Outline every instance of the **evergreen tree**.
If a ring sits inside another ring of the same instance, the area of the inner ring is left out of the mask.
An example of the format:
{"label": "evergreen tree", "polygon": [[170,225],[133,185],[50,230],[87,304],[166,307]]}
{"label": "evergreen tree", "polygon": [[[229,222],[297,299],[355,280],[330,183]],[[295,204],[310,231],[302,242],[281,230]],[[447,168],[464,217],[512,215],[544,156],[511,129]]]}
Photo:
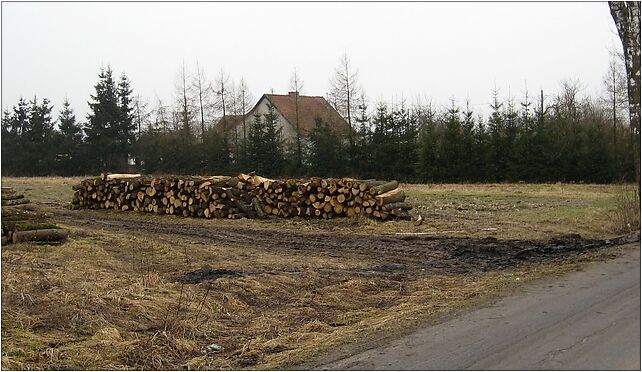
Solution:
{"label": "evergreen tree", "polygon": [[490,163],[488,168],[489,174],[489,178],[485,181],[497,181],[506,179],[507,169],[507,164],[506,160],[508,156],[505,145],[504,137],[505,129],[505,118],[502,109],[503,104],[499,101],[497,88],[493,92],[493,101],[491,105],[491,114],[488,120],[489,143]]}
{"label": "evergreen tree", "polygon": [[373,128],[371,145],[372,163],[372,177],[385,179],[393,168],[394,161],[396,157],[397,148],[395,139],[392,132],[391,116],[389,112],[388,107],[385,103],[381,102],[377,104],[376,110],[373,116],[372,121]]}
{"label": "evergreen tree", "polygon": [[518,160],[520,156],[519,151],[516,145],[520,134],[519,131],[519,125],[518,112],[516,109],[514,99],[510,97],[507,103],[505,115],[505,123],[503,139],[502,143],[504,147],[505,161],[506,166],[504,179],[511,181],[518,181],[519,167],[520,167]]}
{"label": "evergreen tree", "polygon": [[204,153],[206,154],[207,164],[206,168],[209,174],[225,174],[231,170],[232,160],[230,156],[232,152],[232,149],[226,136],[218,133],[215,129],[211,128],[205,131],[204,146]]}
{"label": "evergreen tree", "polygon": [[462,137],[462,125],[460,117],[460,108],[456,106],[454,100],[451,100],[451,106],[447,111],[444,126],[444,133],[443,140],[439,149],[438,158],[441,164],[443,171],[443,176],[445,181],[459,181],[462,177],[464,169],[462,154],[463,154]]}
{"label": "evergreen tree", "polygon": [[471,176],[471,180],[478,182],[486,182],[489,178],[488,164],[490,160],[489,141],[489,135],[486,126],[481,117],[477,121],[474,130],[474,135],[472,149],[473,156]]}
{"label": "evergreen tree", "polygon": [[278,126],[278,115],[273,106],[268,105],[268,112],[261,117],[260,115],[255,115],[254,121],[251,126],[248,138],[248,159],[251,167],[252,165],[256,172],[267,176],[274,177],[282,174],[284,162],[283,149],[281,138],[281,130]]}
{"label": "evergreen tree", "polygon": [[467,101],[465,110],[463,113],[463,118],[461,125],[461,161],[462,161],[460,181],[466,181],[470,182],[476,178],[475,171],[475,166],[476,156],[479,156],[480,154],[475,153],[475,121],[474,114]]}
{"label": "evergreen tree", "polygon": [[85,131],[87,138],[88,149],[87,154],[90,167],[93,171],[124,171],[127,163],[127,154],[122,152],[123,146],[119,134],[123,133],[124,126],[121,122],[123,117],[119,104],[118,92],[111,68],[109,65],[107,68],[102,68],[99,74],[99,81],[94,87],[96,92],[91,96],[92,102],[89,102],[90,111]]}
{"label": "evergreen tree", "polygon": [[130,82],[126,75],[123,73],[120,78],[117,89],[117,94],[119,113],[119,118],[116,131],[117,136],[115,140],[120,151],[126,154],[130,153],[135,140],[135,134],[136,126],[134,122],[134,110],[133,93]]}
{"label": "evergreen tree", "polygon": [[56,156],[54,124],[51,115],[53,107],[49,104],[49,100],[44,98],[39,105],[36,97],[35,97],[30,103],[28,118],[28,125],[25,129],[22,135],[23,139],[22,144],[23,150],[26,154],[26,161],[24,166],[30,168],[27,173],[47,175],[52,173]]}
{"label": "evergreen tree", "polygon": [[339,138],[332,130],[327,123],[323,122],[320,117],[315,117],[315,128],[309,133],[309,153],[308,157],[309,169],[310,174],[326,177],[338,177],[342,175],[345,170],[345,154]]}
{"label": "evergreen tree", "polygon": [[358,174],[362,176],[369,174],[374,170],[371,168],[372,162],[370,150],[371,135],[370,120],[368,113],[368,105],[364,95],[362,94],[357,113],[359,114],[354,118],[357,125],[357,130],[355,142],[354,153],[352,159],[353,165],[349,168],[359,170]]}
{"label": "evergreen tree", "polygon": [[397,133],[398,138],[397,143],[398,150],[394,168],[394,177],[399,180],[408,181],[415,179],[415,165],[417,161],[418,148],[417,147],[417,132],[418,130],[417,117],[410,112],[403,104],[401,107],[393,112],[392,119],[395,129],[392,133]]}
{"label": "evergreen tree", "polygon": [[75,115],[68,100],[66,98],[58,118],[58,126],[60,134],[60,139],[57,145],[58,151],[57,157],[58,163],[57,171],[62,175],[77,175],[81,174],[85,171],[83,166],[85,162],[81,153],[83,141],[83,137],[82,128],[80,124],[76,122]]}
{"label": "evergreen tree", "polygon": [[439,173],[437,169],[437,151],[438,141],[436,117],[432,107],[428,107],[427,111],[419,117],[419,134],[417,170],[416,174],[419,176],[419,180],[423,182],[434,182],[439,177]]}

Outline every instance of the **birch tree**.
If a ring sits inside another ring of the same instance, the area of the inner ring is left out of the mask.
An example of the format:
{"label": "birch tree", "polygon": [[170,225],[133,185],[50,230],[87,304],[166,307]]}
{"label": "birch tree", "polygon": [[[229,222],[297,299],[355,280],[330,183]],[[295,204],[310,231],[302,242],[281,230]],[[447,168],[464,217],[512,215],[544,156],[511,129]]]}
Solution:
{"label": "birch tree", "polygon": [[641,46],[640,33],[640,2],[634,1],[629,1],[625,2],[609,2],[610,11],[615,23],[623,47],[627,78],[627,83],[629,102],[629,110],[630,124],[634,130],[635,142],[636,176],[638,184],[638,197],[640,194],[640,165],[639,161],[640,153],[639,141],[640,129],[640,98],[641,100],[640,87],[641,80],[640,71]]}

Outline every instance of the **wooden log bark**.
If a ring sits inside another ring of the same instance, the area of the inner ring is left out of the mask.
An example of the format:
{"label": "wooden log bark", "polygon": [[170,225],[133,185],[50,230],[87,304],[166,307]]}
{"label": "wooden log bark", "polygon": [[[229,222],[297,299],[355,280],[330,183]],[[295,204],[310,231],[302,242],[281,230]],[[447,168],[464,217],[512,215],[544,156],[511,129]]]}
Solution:
{"label": "wooden log bark", "polygon": [[122,180],[136,178],[142,177],[142,175],[140,174],[106,174],[103,180],[107,181],[116,180]]}
{"label": "wooden log bark", "polygon": [[67,239],[68,235],[68,231],[61,229],[43,229],[41,230],[15,231],[12,235],[12,241],[15,245],[15,243],[30,241],[63,241]]}
{"label": "wooden log bark", "polygon": [[[365,215],[384,220],[390,215],[388,208],[407,210],[408,205],[392,205],[384,207],[385,203],[402,203],[405,197],[390,193],[398,183],[373,180],[359,180],[347,178],[333,179],[313,177],[308,180],[298,179],[279,180],[262,177],[253,173],[232,176],[171,176],[155,177],[134,175],[101,175],[102,177],[88,179],[75,186],[71,207],[98,209],[109,208],[185,216],[211,218],[238,218],[238,213],[250,218],[272,215],[286,218],[296,216],[326,218],[345,216]],[[384,198],[376,198],[374,194],[378,194]]]}
{"label": "wooden log bark", "polygon": [[379,186],[375,186],[370,189],[370,193],[373,195],[377,195],[385,193],[395,189],[398,188],[399,184],[397,181],[390,181]]}
{"label": "wooden log bark", "polygon": [[379,195],[375,196],[378,205],[382,206],[386,204],[394,203],[399,202],[403,202],[405,199],[405,193],[400,188],[396,188],[393,190],[391,190]]}

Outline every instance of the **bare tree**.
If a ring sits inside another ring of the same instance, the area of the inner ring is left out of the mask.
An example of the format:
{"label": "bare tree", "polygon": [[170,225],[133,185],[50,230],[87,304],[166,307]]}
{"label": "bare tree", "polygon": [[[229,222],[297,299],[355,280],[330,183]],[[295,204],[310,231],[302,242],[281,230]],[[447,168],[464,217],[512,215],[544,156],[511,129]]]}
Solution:
{"label": "bare tree", "polygon": [[142,131],[147,126],[148,128],[149,124],[150,113],[148,109],[148,104],[143,99],[140,95],[136,95],[133,99],[134,115],[134,121],[137,127],[137,138],[140,139]]}
{"label": "bare tree", "polygon": [[150,129],[153,131],[162,129],[163,133],[167,133],[168,129],[168,124],[169,124],[167,115],[167,109],[161,99],[156,95],[156,107],[154,110],[155,118],[153,128],[150,122]]}
{"label": "bare tree", "polygon": [[629,112],[630,124],[634,131],[635,141],[635,153],[636,175],[638,186],[638,198],[642,189],[640,182],[640,149],[639,145],[640,127],[640,105],[641,93],[640,89],[641,79],[640,73],[641,55],[640,22],[640,2],[634,1],[628,1],[626,2],[609,2],[610,11],[616,25],[623,48],[627,77],[627,83],[629,103]]}
{"label": "bare tree", "polygon": [[341,57],[339,65],[335,69],[334,75],[330,78],[330,90],[329,95],[330,101],[335,107],[346,119],[352,129],[352,114],[357,106],[356,102],[361,90],[358,81],[358,72],[352,69],[348,56],[345,52]]}
{"label": "bare tree", "polygon": [[246,140],[247,136],[246,121],[246,115],[252,107],[253,98],[250,92],[244,79],[242,77],[238,85],[237,94],[238,94],[237,101],[240,107],[242,116],[243,136],[243,140]]}
{"label": "bare tree", "polygon": [[221,113],[224,125],[226,123],[226,119],[227,109],[226,105],[228,104],[229,100],[229,82],[230,78],[228,74],[221,67],[220,73],[216,81],[215,88],[218,100],[217,104],[218,108]]}
{"label": "bare tree", "polygon": [[189,97],[188,74],[185,68],[185,63],[183,62],[181,70],[179,72],[177,87],[177,98],[179,110],[178,116],[180,117],[181,129],[186,140],[191,136],[191,100]]}
{"label": "bare tree", "polygon": [[204,71],[199,64],[198,60],[196,63],[196,73],[193,78],[192,85],[195,91],[200,115],[201,135],[201,141],[204,141],[205,135],[206,119],[205,121],[206,110],[210,105],[211,96],[213,89],[211,85],[207,81]]}
{"label": "bare tree", "polygon": [[293,93],[294,91],[295,109],[296,139],[297,143],[297,167],[300,169],[302,165],[302,151],[300,134],[299,117],[299,97],[300,93],[303,88],[303,82],[297,73],[296,67],[291,77],[290,82],[290,89]]}
{"label": "bare tree", "polygon": [[[227,93],[228,97],[227,102],[227,108],[228,112],[231,112],[233,116],[238,116],[240,111],[240,106],[238,103],[238,98],[236,94],[236,89],[235,85],[232,81],[228,87]],[[234,143],[235,159],[239,158],[239,136],[238,129],[239,131],[238,125],[234,125]]]}
{"label": "bare tree", "polygon": [[612,114],[613,130],[613,143],[615,149],[617,146],[617,125],[619,121],[618,116],[628,103],[628,99],[626,83],[626,76],[623,54],[612,51],[608,71],[604,77],[604,85],[607,95],[605,100]]}

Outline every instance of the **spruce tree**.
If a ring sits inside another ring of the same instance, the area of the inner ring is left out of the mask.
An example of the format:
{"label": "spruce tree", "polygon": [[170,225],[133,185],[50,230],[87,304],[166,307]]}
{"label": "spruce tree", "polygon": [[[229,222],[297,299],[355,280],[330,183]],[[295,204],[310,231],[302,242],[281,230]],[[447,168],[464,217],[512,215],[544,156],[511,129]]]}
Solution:
{"label": "spruce tree", "polygon": [[488,120],[489,143],[490,163],[488,168],[489,174],[489,179],[485,181],[499,181],[505,179],[507,170],[507,163],[506,165],[507,153],[504,140],[505,132],[505,117],[502,108],[504,104],[499,101],[498,94],[498,90],[494,89],[493,92],[493,101],[491,105],[491,114]]}
{"label": "spruce tree", "polygon": [[98,82],[94,87],[96,92],[90,97],[93,101],[89,102],[90,111],[85,129],[88,147],[87,155],[91,171],[123,171],[126,166],[127,154],[122,152],[122,145],[119,141],[119,133],[123,132],[121,124],[122,114],[119,104],[118,94],[111,67],[101,68]]}
{"label": "spruce tree", "polygon": [[431,107],[429,107],[426,113],[419,118],[420,121],[418,135],[418,149],[417,174],[421,182],[433,182],[437,180],[439,176],[437,169],[436,149],[438,145],[438,140],[435,114]]}
{"label": "spruce tree", "polygon": [[49,103],[48,99],[43,99],[41,105],[36,98],[29,102],[27,125],[23,129],[21,136],[22,147],[21,149],[24,153],[23,163],[19,167],[24,167],[23,174],[36,175],[40,175],[51,174],[53,169],[56,154],[54,133],[54,124],[51,115],[53,107]]}
{"label": "spruce tree", "polygon": [[283,147],[281,139],[281,130],[278,126],[278,115],[272,105],[268,105],[268,112],[262,116],[257,114],[250,128],[250,132],[248,138],[248,158],[250,166],[258,173],[271,177],[282,175],[284,162]]}
{"label": "spruce tree", "polygon": [[460,108],[455,104],[454,100],[451,100],[451,107],[447,110],[445,119],[443,140],[440,149],[438,159],[439,157],[445,180],[451,182],[460,180],[463,172],[463,161],[462,154],[463,150],[462,143],[462,125],[460,117]]}
{"label": "spruce tree", "polygon": [[60,134],[60,140],[57,145],[58,149],[58,160],[59,164],[57,168],[61,175],[77,175],[81,174],[85,171],[83,166],[85,162],[81,153],[83,141],[83,137],[82,128],[80,124],[76,122],[76,118],[69,102],[66,98],[58,117],[58,127]]}
{"label": "spruce tree", "polygon": [[278,125],[278,115],[275,109],[272,105],[268,105],[268,112],[263,117],[263,127],[264,131],[263,146],[263,165],[267,175],[276,176],[282,175],[284,163],[283,148],[281,137],[281,129],[277,127]]}
{"label": "spruce tree", "polygon": [[309,154],[308,161],[310,174],[326,177],[340,177],[345,170],[345,155],[343,147],[339,138],[332,130],[327,123],[323,122],[320,117],[315,117],[315,128],[309,133]]}
{"label": "spruce tree", "polygon": [[461,170],[460,181],[465,181],[469,182],[475,179],[475,166],[476,158],[480,155],[475,153],[475,121],[474,114],[470,106],[469,102],[466,102],[466,106],[463,115],[461,126],[461,159],[462,163]]}
{"label": "spruce tree", "polygon": [[119,121],[118,119],[116,134],[117,132],[116,142],[118,149],[127,157],[130,153],[135,140],[135,132],[136,126],[134,122],[134,107],[131,84],[127,76],[123,73],[120,78],[117,89],[117,93],[119,113]]}

